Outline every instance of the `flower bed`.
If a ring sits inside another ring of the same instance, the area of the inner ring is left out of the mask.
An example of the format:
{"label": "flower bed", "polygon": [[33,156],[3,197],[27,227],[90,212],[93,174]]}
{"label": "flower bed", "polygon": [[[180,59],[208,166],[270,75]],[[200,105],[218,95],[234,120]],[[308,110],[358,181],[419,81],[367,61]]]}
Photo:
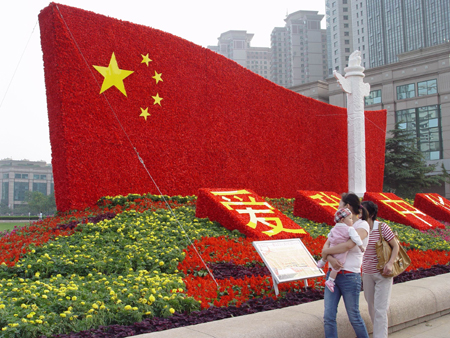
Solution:
{"label": "flower bed", "polygon": [[[303,281],[279,284],[280,296],[275,297],[270,276],[247,238],[238,232],[225,229],[217,223],[195,217],[195,198],[168,198],[172,210],[150,196],[105,198],[97,208],[47,219],[33,227],[16,230],[16,236],[38,239],[36,243],[28,242],[24,255],[13,246],[2,247],[2,255],[17,254],[8,266],[5,262],[0,267],[0,326],[3,337],[36,337],[40,335],[66,337],[122,337],[223,318],[297,304],[323,298],[323,278],[310,279],[306,289]],[[450,244],[434,231],[424,232],[388,221],[391,227],[399,232],[400,241],[407,242],[413,263],[401,277],[416,278],[434,273],[443,273],[448,265]],[[330,226],[292,215],[293,199],[266,200],[308,233],[301,240],[317,259]],[[34,236],[34,232],[43,233],[44,228],[54,235]],[[213,272],[217,286],[206,268]],[[5,242],[9,236],[3,236],[0,240]],[[442,264],[443,268],[436,268],[436,264]],[[113,211],[117,216],[111,219]]]}
{"label": "flower bed", "polygon": [[450,222],[450,201],[435,193],[423,193],[415,195],[414,203],[414,207],[426,213],[432,217],[437,220],[443,221]]}
{"label": "flower bed", "polygon": [[334,215],[338,208],[341,197],[340,195],[333,192],[309,191],[297,191],[294,206],[294,215],[300,217],[305,218],[320,223],[325,223],[329,225],[334,225]]}
{"label": "flower bed", "polygon": [[444,225],[428,215],[408,203],[394,194],[390,193],[370,193],[366,192],[364,195],[364,200],[372,201],[378,205],[378,215],[381,217],[422,230],[426,230],[436,228],[444,228]]}

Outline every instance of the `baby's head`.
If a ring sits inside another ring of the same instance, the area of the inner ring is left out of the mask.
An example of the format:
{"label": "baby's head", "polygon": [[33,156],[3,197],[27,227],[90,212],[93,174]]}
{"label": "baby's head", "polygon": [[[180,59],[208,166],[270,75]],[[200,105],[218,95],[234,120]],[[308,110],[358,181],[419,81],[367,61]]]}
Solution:
{"label": "baby's head", "polygon": [[349,226],[351,226],[353,225],[352,214],[349,208],[341,208],[336,211],[334,220],[335,220],[336,223],[343,223]]}

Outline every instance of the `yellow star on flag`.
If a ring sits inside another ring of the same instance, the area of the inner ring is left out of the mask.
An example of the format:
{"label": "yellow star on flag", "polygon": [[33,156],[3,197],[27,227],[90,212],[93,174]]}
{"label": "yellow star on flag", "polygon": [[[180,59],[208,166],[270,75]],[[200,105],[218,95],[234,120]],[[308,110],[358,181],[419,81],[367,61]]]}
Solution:
{"label": "yellow star on flag", "polygon": [[160,101],[164,98],[159,97],[159,95],[157,92],[156,96],[152,96],[152,97],[155,101],[154,100],[154,104],[159,104],[161,107],[161,105]]}
{"label": "yellow star on flag", "polygon": [[97,66],[93,66],[104,78],[100,92],[100,94],[102,93],[111,87],[114,86],[121,92],[126,96],[127,96],[124,85],[123,80],[134,72],[134,71],[125,70],[119,69],[118,64],[116,60],[114,52],[113,53],[108,67]]}
{"label": "yellow star on flag", "polygon": [[162,73],[157,73],[155,70],[155,76],[151,77],[153,78],[157,81],[156,82],[157,85],[159,81],[160,81],[164,82],[163,81],[161,77]]}
{"label": "yellow star on flag", "polygon": [[148,116],[152,116],[150,115],[152,114],[148,113],[148,106],[146,109],[140,108],[141,109],[141,113],[140,116],[144,117],[145,121],[146,121]]}
{"label": "yellow star on flag", "polygon": [[152,61],[149,57],[148,54],[149,56],[148,52],[145,56],[142,53],[141,55],[143,59],[141,62],[142,63],[146,63],[147,67],[148,67],[149,62],[153,62]]}

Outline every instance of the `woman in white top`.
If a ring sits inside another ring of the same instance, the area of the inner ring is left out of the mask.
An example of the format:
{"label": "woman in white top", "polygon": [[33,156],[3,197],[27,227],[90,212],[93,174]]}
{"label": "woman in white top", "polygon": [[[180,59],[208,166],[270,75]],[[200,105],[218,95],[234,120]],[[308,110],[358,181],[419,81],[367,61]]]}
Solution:
{"label": "woman in white top", "polygon": [[[333,268],[341,270],[334,282],[335,283],[334,292],[332,292],[326,288],[324,295],[324,329],[326,338],[338,338],[336,320],[337,310],[341,297],[343,297],[348,317],[358,338],[369,338],[367,330],[359,311],[359,299],[361,288],[361,266],[363,258],[363,253],[352,240],[346,242],[329,248],[329,241],[327,240],[322,253],[322,257],[326,258]],[[352,211],[353,226],[363,241],[364,249],[368,243],[369,225],[366,220],[368,216],[367,210],[361,207],[361,203],[359,197],[353,193],[347,193],[342,195],[339,208],[348,208]],[[347,258],[343,265],[330,255],[340,253],[348,251]]]}

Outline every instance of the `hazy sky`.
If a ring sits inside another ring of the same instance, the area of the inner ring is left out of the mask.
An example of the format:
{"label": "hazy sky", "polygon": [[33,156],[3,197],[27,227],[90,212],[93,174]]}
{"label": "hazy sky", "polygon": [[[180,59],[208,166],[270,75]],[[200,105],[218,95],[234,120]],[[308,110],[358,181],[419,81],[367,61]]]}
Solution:
{"label": "hazy sky", "polygon": [[[40,10],[49,5],[49,1],[36,0],[8,1],[1,0],[0,6],[0,160],[5,158],[51,161],[51,149],[50,145],[43,66],[39,26],[37,21]],[[88,0],[62,0],[57,2],[116,18],[156,28],[173,34],[202,46],[215,45],[220,34],[229,30],[245,30],[254,35],[250,45],[254,47],[270,47],[270,33],[274,27],[284,27],[286,14],[301,10],[314,10],[325,15],[325,0],[282,0],[276,1],[246,0],[159,0],[128,0],[124,1]],[[322,28],[325,28],[325,17],[322,21]]]}

